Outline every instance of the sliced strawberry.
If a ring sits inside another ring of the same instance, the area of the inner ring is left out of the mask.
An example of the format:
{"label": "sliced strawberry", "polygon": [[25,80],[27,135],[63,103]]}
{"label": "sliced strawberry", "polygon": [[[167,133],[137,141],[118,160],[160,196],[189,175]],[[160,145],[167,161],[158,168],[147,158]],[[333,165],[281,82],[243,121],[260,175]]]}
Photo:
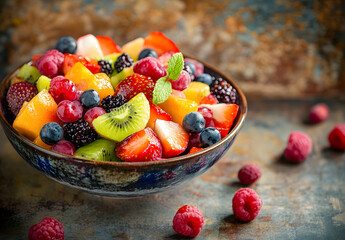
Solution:
{"label": "sliced strawberry", "polygon": [[203,104],[198,107],[205,107],[210,108],[213,113],[213,118],[215,125],[215,127],[225,128],[226,129],[230,129],[237,115],[239,107],[235,104],[229,104],[222,103],[213,105],[209,104]]}
{"label": "sliced strawberry", "polygon": [[98,36],[96,37],[98,41],[104,56],[108,55],[112,53],[118,53],[122,52],[121,48],[116,44],[115,43],[110,37],[104,36]]}
{"label": "sliced strawberry", "polygon": [[217,99],[214,95],[210,94],[209,95],[204,97],[200,100],[199,104],[218,104],[218,100]]}
{"label": "sliced strawberry", "polygon": [[122,141],[116,145],[115,152],[116,154],[121,160],[129,162],[142,162],[153,161],[157,160],[162,157],[162,145],[156,134],[155,134],[151,128],[146,128],[129,136]]}
{"label": "sliced strawberry", "polygon": [[159,119],[167,121],[172,121],[172,117],[167,113],[159,107],[155,105],[152,103],[150,103],[150,118],[147,124],[147,126],[153,129],[154,129],[156,120]]}
{"label": "sliced strawberry", "polygon": [[43,54],[36,54],[32,56],[32,64],[34,67],[37,61],[42,55]]}
{"label": "sliced strawberry", "polygon": [[219,131],[221,135],[221,139],[223,139],[228,133],[230,129],[230,128],[215,127],[213,128],[215,128]]}
{"label": "sliced strawberry", "polygon": [[169,59],[173,56],[175,52],[171,51],[168,51],[164,53],[158,57],[158,61],[165,67],[167,68]]}
{"label": "sliced strawberry", "polygon": [[152,101],[152,96],[154,87],[154,83],[152,79],[149,77],[138,74],[134,74],[130,75],[123,80],[118,84],[116,88],[115,95],[121,94],[122,95],[128,100],[129,100],[138,94],[142,92],[145,94],[146,98],[150,101]]}
{"label": "sliced strawberry", "polygon": [[188,154],[190,154],[203,150],[203,148],[192,147]]}
{"label": "sliced strawberry", "polygon": [[173,157],[178,155],[185,151],[188,145],[189,138],[189,134],[178,124],[174,122],[157,119],[156,121],[155,128],[154,130],[158,137],[161,141],[163,148],[163,157]]}
{"label": "sliced strawberry", "polygon": [[175,53],[180,52],[178,48],[174,42],[167,37],[162,33],[158,31],[154,31],[144,39],[144,47],[142,48],[150,48],[156,51],[158,55],[162,55],[161,54],[170,50],[174,52]]}
{"label": "sliced strawberry", "polygon": [[101,68],[98,64],[96,60],[91,58],[87,58],[80,55],[65,53],[64,56],[63,71],[64,75],[73,67],[75,63],[80,62],[94,74],[99,73]]}

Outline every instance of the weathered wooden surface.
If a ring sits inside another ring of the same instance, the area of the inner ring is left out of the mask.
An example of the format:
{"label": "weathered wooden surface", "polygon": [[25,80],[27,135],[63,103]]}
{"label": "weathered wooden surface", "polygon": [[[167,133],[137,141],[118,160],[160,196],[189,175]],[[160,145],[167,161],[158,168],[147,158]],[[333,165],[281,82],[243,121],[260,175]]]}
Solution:
{"label": "weathered wooden surface", "polygon": [[[244,126],[231,149],[221,160],[208,171],[199,177],[184,185],[163,193],[140,198],[128,199],[115,199],[93,195],[63,186],[47,178],[27,164],[13,149],[1,130],[0,135],[0,239],[26,239],[29,227],[47,216],[58,218],[63,224],[67,239],[182,239],[172,230],[172,219],[177,209],[184,204],[192,204],[198,207],[205,216],[206,224],[197,239],[345,239],[345,153],[332,151],[328,146],[327,135],[335,123],[345,122],[344,99],[324,99],[331,109],[331,116],[326,122],[316,125],[305,124],[304,118],[309,106],[321,99],[287,100],[271,100],[249,99],[249,114]],[[262,178],[252,186],[264,201],[260,215],[252,223],[240,223],[234,218],[231,206],[231,201],[235,191],[243,187],[237,180],[237,170],[244,164],[251,162],[258,164],[263,172]],[[313,141],[313,152],[306,162],[299,164],[288,164],[281,156],[289,133],[294,130],[300,130],[309,134]]]}

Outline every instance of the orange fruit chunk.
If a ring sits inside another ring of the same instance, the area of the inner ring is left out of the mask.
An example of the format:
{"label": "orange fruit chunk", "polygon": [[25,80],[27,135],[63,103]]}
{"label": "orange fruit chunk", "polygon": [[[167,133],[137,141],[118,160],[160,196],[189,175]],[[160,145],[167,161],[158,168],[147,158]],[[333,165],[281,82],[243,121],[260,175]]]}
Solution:
{"label": "orange fruit chunk", "polygon": [[61,122],[56,114],[57,106],[56,102],[46,89],[41,90],[35,97],[30,100],[30,102],[24,104],[15,119],[13,123],[13,127],[18,133],[31,140],[33,140],[37,138],[43,125],[49,122],[56,122],[60,124]]}
{"label": "orange fruit chunk", "polygon": [[32,142],[35,144],[39,146],[48,150],[51,150],[52,148],[52,146],[45,143],[41,140],[40,136],[39,136]]}

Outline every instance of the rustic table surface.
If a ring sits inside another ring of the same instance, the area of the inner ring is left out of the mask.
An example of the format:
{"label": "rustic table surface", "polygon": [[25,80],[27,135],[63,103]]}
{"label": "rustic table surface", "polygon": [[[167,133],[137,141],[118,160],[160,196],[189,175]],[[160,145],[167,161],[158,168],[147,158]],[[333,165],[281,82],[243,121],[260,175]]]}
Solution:
{"label": "rustic table surface", "polygon": [[[159,194],[134,199],[116,199],[93,195],[61,185],[49,179],[26,163],[14,150],[1,130],[0,135],[0,239],[27,239],[29,227],[47,216],[56,218],[63,223],[66,239],[182,239],[172,230],[172,218],[179,207],[185,204],[196,205],[204,215],[206,224],[196,239],[345,239],[345,153],[330,150],[327,139],[328,133],[336,123],[345,122],[345,99],[320,99],[274,100],[251,98],[249,102],[249,113],[245,124],[229,152],[207,172],[188,183]],[[235,191],[244,186],[237,181],[237,171],[244,163],[257,163],[261,168],[263,173],[261,179],[250,187],[255,189],[263,201],[263,207],[258,218],[249,223],[241,223],[236,220],[232,212],[231,201]],[[303,131],[310,135],[313,141],[313,151],[309,158],[302,164],[291,164],[285,161],[282,155],[289,133],[294,130]],[[324,100],[330,107],[332,113],[326,122],[316,125],[307,124],[305,120],[306,114],[311,104]]]}

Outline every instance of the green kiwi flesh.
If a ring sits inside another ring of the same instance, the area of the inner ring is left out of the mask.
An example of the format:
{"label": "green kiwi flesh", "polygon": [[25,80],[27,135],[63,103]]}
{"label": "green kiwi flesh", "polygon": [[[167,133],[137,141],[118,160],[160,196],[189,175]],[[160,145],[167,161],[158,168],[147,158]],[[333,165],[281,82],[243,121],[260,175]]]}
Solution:
{"label": "green kiwi flesh", "polygon": [[49,90],[50,86],[51,79],[43,75],[41,75],[37,81],[36,86],[37,84],[37,88],[39,92],[43,90],[44,89]]}
{"label": "green kiwi flesh", "polygon": [[145,93],[139,93],[129,101],[118,108],[114,108],[111,112],[107,113],[96,118],[92,123],[94,128],[98,134],[104,138],[118,142],[122,141],[124,139],[130,135],[143,129],[144,129],[150,117],[150,108],[149,103],[144,94]]}
{"label": "green kiwi flesh", "polygon": [[100,161],[122,161],[116,156],[115,151],[116,143],[112,141],[105,139],[98,139],[91,143],[79,148],[75,153],[75,157],[83,158],[91,160]]}
{"label": "green kiwi flesh", "polygon": [[29,64],[24,64],[20,69],[17,75],[19,77],[23,79],[28,82],[32,83],[32,84],[36,82],[41,75],[39,71],[38,71],[36,67],[28,65]]}

